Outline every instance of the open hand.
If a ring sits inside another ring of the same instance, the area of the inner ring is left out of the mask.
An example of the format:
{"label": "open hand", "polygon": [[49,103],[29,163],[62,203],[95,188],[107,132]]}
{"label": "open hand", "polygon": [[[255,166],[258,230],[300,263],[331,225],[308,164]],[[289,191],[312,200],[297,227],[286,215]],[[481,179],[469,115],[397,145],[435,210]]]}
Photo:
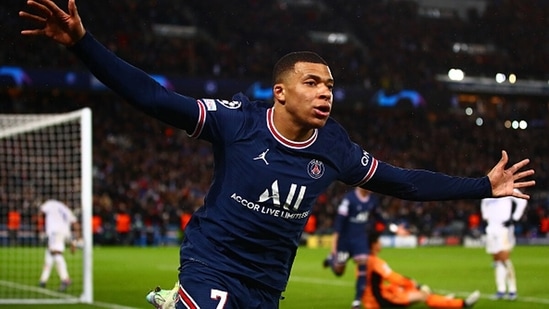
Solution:
{"label": "open hand", "polygon": [[26,11],[20,11],[19,16],[35,22],[43,26],[41,28],[22,30],[20,34],[31,36],[45,36],[50,38],[57,42],[66,46],[72,46],[83,37],[86,32],[82,23],[76,7],[75,0],[68,0],[68,13],[62,10],[52,0],[28,0],[26,4],[37,12],[35,13],[30,13]]}
{"label": "open hand", "polygon": [[532,180],[522,180],[525,178],[535,174],[533,169],[522,171],[520,170],[527,165],[530,161],[529,159],[525,159],[513,165],[506,170],[505,167],[508,162],[508,154],[503,149],[501,159],[487,175],[490,181],[492,188],[492,193],[493,197],[512,196],[520,198],[529,199],[530,196],[514,189],[534,186],[536,181]]}

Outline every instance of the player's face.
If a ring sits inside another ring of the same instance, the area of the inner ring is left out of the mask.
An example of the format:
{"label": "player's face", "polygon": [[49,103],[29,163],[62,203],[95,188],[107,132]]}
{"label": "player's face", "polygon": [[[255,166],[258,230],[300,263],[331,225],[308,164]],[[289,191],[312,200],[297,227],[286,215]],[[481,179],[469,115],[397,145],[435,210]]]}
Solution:
{"label": "player's face", "polygon": [[332,92],[334,81],[329,67],[325,65],[316,63],[299,62],[295,64],[293,72],[288,73],[283,83],[284,91],[284,101],[285,109],[291,118],[293,123],[304,129],[318,128],[324,126],[330,114],[333,100]]}

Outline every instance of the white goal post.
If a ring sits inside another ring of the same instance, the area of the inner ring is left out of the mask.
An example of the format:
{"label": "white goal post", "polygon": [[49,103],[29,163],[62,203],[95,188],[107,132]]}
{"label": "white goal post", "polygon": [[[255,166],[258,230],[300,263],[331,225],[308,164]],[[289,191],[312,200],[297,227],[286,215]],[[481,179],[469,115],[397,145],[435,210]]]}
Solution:
{"label": "white goal post", "polygon": [[[54,114],[0,114],[0,304],[38,304],[93,303],[93,295],[92,181],[92,113],[88,107],[73,112]],[[66,290],[60,289],[61,282],[57,273],[55,263],[45,287],[39,285],[46,249],[46,238],[43,229],[44,223],[39,211],[39,205],[47,199],[57,199],[65,202],[73,211],[81,224],[82,240],[78,249],[72,255],[68,245],[64,255],[72,284]]]}

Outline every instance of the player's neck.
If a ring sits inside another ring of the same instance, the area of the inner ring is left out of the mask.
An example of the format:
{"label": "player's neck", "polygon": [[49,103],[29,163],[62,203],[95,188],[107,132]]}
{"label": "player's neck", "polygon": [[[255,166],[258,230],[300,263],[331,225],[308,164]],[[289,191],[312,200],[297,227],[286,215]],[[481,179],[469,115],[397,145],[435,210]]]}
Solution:
{"label": "player's neck", "polygon": [[278,133],[288,140],[296,142],[302,142],[306,141],[311,138],[314,133],[314,128],[306,127],[298,123],[291,117],[286,113],[280,111],[280,107],[278,110],[273,108],[273,124]]}

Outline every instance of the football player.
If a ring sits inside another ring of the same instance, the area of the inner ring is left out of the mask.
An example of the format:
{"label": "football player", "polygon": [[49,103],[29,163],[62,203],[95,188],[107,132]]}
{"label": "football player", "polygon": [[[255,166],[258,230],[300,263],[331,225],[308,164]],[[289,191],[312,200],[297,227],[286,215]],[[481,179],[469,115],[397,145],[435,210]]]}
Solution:
{"label": "football player", "polygon": [[507,168],[508,154],[503,150],[501,159],[486,176],[477,178],[456,177],[430,171],[399,168],[378,160],[359,145],[351,141],[346,131],[330,116],[333,100],[334,79],[326,61],[317,54],[309,51],[292,52],[282,57],[274,66],[272,80],[273,104],[251,100],[240,92],[229,99],[192,98],[167,89],[141,70],[122,60],[100,43],[84,28],[74,0],[68,0],[67,12],[50,0],[27,0],[29,10],[19,12],[21,16],[37,23],[37,28],[23,30],[22,35],[45,36],[66,47],[83,62],[95,77],[129,103],[150,116],[187,132],[190,137],[210,141],[214,154],[214,176],[203,206],[194,212],[187,226],[181,247],[176,308],[252,308],[271,309],[278,308],[282,294],[286,287],[303,230],[316,199],[335,181],[404,199],[417,200],[478,199],[485,197],[515,195],[528,198],[525,194],[514,193],[513,188],[535,185],[535,181],[522,179],[533,174],[533,170],[521,171],[530,161],[525,159]]}
{"label": "football player", "polygon": [[510,197],[492,198],[481,199],[481,209],[482,217],[487,223],[486,230],[486,252],[492,256],[494,268],[496,288],[496,293],[493,298],[498,299],[502,299],[506,297],[510,300],[516,300],[517,296],[517,286],[515,272],[510,256],[515,244],[514,224],[519,221],[523,214],[527,205],[527,200],[509,196]]}
{"label": "football player", "polygon": [[480,296],[480,292],[476,290],[465,299],[456,298],[452,295],[443,295],[432,293],[428,286],[419,284],[414,280],[398,273],[392,270],[388,263],[378,256],[382,247],[379,233],[374,232],[369,235],[370,253],[367,264],[367,283],[365,291],[363,295],[363,304],[366,309],[393,308],[398,307],[407,307],[420,302],[424,303],[431,308],[457,308],[472,307],[478,300]]}

